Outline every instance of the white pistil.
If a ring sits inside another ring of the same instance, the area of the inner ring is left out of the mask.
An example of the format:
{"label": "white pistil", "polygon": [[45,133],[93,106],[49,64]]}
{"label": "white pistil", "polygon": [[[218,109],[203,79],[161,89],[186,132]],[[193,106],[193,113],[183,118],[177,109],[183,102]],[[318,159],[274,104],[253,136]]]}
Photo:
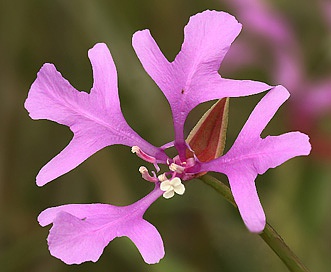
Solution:
{"label": "white pistil", "polygon": [[171,180],[165,180],[161,182],[160,188],[163,192],[164,190],[163,197],[167,199],[168,199],[174,196],[175,192],[176,193],[180,195],[183,195],[185,191],[185,187],[184,186],[181,182],[181,179],[177,177],[176,177]]}
{"label": "white pistil", "polygon": [[169,167],[170,170],[172,171],[180,174],[184,172],[185,168],[185,167],[178,165],[174,163],[171,163]]}

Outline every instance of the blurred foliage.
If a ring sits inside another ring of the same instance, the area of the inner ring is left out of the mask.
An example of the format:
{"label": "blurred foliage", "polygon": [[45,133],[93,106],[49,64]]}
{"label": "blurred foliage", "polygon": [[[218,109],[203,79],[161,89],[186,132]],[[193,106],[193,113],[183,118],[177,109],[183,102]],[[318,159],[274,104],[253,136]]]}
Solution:
{"label": "blurred foliage", "polygon": [[[156,145],[161,145],[171,140],[173,135],[170,111],[167,102],[155,84],[144,71],[131,46],[132,33],[140,29],[149,28],[166,56],[171,60],[179,50],[183,37],[183,28],[190,16],[206,9],[231,11],[222,1],[208,0],[203,1],[175,0],[162,1],[58,0],[1,0],[0,5],[0,50],[1,54],[0,71],[0,149],[0,270],[4,272],[15,271],[170,271],[174,272],[217,271],[287,271],[283,264],[258,236],[248,232],[236,211],[214,191],[198,181],[191,181],[184,196],[168,201],[160,198],[148,211],[146,216],[159,230],[164,240],[167,256],[157,265],[146,265],[133,244],[127,238],[119,238],[110,243],[97,263],[68,266],[50,255],[47,248],[46,239],[49,227],[41,228],[36,221],[39,212],[48,207],[69,203],[86,203],[99,202],[120,205],[132,203],[151,190],[150,184],[142,181],[138,169],[142,162],[132,154],[128,148],[117,146],[109,147],[97,153],[76,169],[39,189],[33,181],[39,169],[68,143],[71,137],[69,129],[48,121],[32,121],[23,107],[29,88],[42,64],[46,62],[54,63],[58,69],[77,89],[89,91],[92,84],[92,74],[86,51],[98,42],[105,42],[109,46],[118,71],[120,96],[124,114],[130,124],[139,134]],[[268,220],[312,271],[328,271],[331,266],[331,235],[329,230],[331,223],[331,199],[328,194],[331,190],[331,180],[330,161],[316,157],[296,158],[258,178],[257,185]],[[319,61],[324,54],[331,35],[322,26],[315,0],[274,1],[270,2],[292,22],[307,58],[307,69],[313,73],[324,73],[331,68],[330,58]],[[228,142],[229,147],[249,113],[261,96],[256,96],[231,100]],[[281,109],[267,129],[276,135],[294,128],[285,127],[289,113],[285,107]],[[268,76],[253,67],[250,71],[239,73],[241,78],[267,80]],[[188,131],[210,104],[206,103],[194,110],[187,123]],[[330,118],[325,118],[323,122],[330,124]],[[228,76],[235,78],[239,76],[234,73]]]}

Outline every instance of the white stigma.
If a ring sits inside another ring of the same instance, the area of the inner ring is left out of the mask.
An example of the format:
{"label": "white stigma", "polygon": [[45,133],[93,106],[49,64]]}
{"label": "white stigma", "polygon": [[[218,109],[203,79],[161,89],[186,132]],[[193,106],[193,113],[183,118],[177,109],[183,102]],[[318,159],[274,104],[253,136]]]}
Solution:
{"label": "white stigma", "polygon": [[185,187],[182,183],[180,178],[176,177],[174,178],[168,181],[168,179],[161,182],[160,188],[163,192],[164,190],[163,197],[167,199],[172,198],[175,194],[176,193],[180,195],[183,195],[185,191]]}

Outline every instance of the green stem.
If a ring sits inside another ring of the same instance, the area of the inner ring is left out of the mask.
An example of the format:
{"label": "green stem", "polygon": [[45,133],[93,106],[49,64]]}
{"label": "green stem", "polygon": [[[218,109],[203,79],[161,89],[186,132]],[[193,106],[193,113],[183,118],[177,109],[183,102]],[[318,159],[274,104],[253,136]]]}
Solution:
{"label": "green stem", "polygon": [[[291,272],[309,272],[309,270],[303,265],[299,259],[294,253],[287,245],[278,233],[272,228],[270,224],[266,223],[265,229],[259,235],[268,245],[279,257]],[[237,206],[235,202],[229,187],[219,180],[207,174],[198,178],[218,192],[230,203],[237,208]]]}

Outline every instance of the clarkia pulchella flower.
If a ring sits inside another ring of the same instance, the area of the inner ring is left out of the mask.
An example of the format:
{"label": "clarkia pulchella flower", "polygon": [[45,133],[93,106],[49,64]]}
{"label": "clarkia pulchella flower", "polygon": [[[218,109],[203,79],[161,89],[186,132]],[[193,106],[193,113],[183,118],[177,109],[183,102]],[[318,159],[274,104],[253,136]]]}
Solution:
{"label": "clarkia pulchella flower", "polygon": [[[150,172],[145,165],[138,168],[143,179],[154,184],[153,191],[132,205],[121,207],[104,204],[70,204],[47,209],[39,215],[38,220],[42,226],[53,224],[48,237],[49,250],[51,254],[68,264],[97,261],[106,245],[116,237],[126,236],[133,240],[146,263],[156,263],[165,255],[161,236],[153,225],[142,218],[149,206],[162,195],[167,198],[184,193],[186,181],[206,172],[211,171],[223,173],[228,176],[231,189],[243,220],[250,231],[261,232],[265,225],[265,216],[257,194],[254,181],[257,176],[295,156],[306,155],[311,151],[307,136],[298,132],[294,132],[262,139],[260,134],[281,105],[289,96],[288,91],[281,86],[273,87],[261,82],[246,80],[223,79],[218,72],[221,63],[230,46],[241,30],[241,26],[233,16],[223,12],[206,11],[192,17],[184,30],[184,41],[181,49],[174,61],[170,62],[165,58],[148,30],[138,31],[133,35],[133,46],[143,66],[165,95],[170,105],[173,118],[175,137],[174,141],[157,148],[142,138],[126,123],[121,111],[117,87],[117,76],[115,66],[109,51],[105,44],[97,44],[87,53],[92,65],[94,82],[90,93],[76,91],[61,75],[52,64],[46,64],[41,68],[35,81],[31,87],[25,106],[33,119],[48,119],[70,127],[74,135],[67,147],[42,168],[37,177],[37,184],[41,186],[72,170],[94,153],[107,146],[120,144],[131,147],[131,151],[156,170]],[[232,147],[225,155],[206,161],[199,160],[194,150],[185,139],[183,130],[185,121],[190,111],[199,104],[210,100],[244,96],[258,93],[270,90],[256,106]],[[173,158],[164,153],[166,149],[174,146],[179,154]],[[160,164],[166,165],[168,170],[160,172]],[[194,155],[187,156],[188,151]]]}

